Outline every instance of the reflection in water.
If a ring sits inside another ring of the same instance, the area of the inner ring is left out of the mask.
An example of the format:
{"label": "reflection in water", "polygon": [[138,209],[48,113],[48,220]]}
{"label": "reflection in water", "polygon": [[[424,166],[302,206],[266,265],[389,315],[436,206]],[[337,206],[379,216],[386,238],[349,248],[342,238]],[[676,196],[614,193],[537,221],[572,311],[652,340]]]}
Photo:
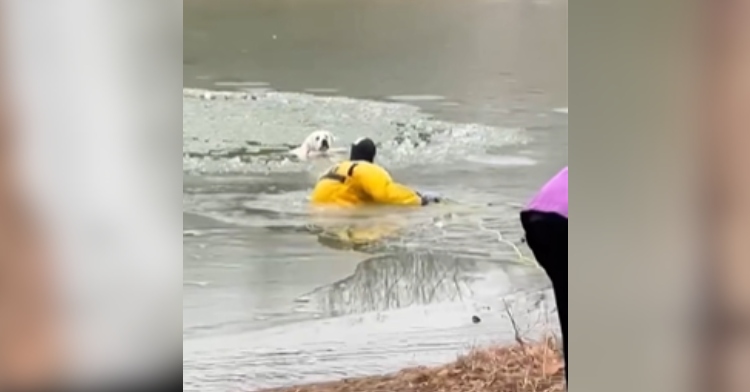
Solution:
{"label": "reflection in water", "polygon": [[523,266],[509,266],[504,270],[497,268],[497,263],[444,253],[421,252],[405,254],[392,254],[373,257],[359,264],[352,276],[314,291],[303,299],[310,301],[311,310],[332,316],[398,309],[416,305],[424,305],[448,302],[464,302],[479,297],[491,296],[497,298],[512,291],[513,287],[543,287],[546,283],[540,275]]}
{"label": "reflection in water", "polygon": [[349,224],[323,227],[311,225],[309,227],[310,232],[317,235],[318,241],[321,245],[334,249],[341,250],[353,250],[367,252],[371,252],[379,247],[386,240],[395,238],[404,227],[396,223],[385,223],[376,224],[356,225]]}
{"label": "reflection in water", "polygon": [[418,210],[411,209],[405,212],[403,208],[374,207],[360,208],[314,207],[311,212],[307,226],[308,230],[317,237],[318,242],[322,245],[335,250],[356,250],[370,253],[377,252],[388,241],[397,239],[405,233],[410,224],[415,224],[414,219],[419,217]]}
{"label": "reflection in water", "polygon": [[[388,252],[400,252],[405,248],[414,248],[447,251],[444,245],[450,240],[445,230],[458,230],[462,232],[459,247],[453,248],[461,253],[488,256],[489,252],[478,250],[484,239],[477,230],[483,227],[483,218],[476,213],[486,210],[483,205],[476,206],[460,204],[446,199],[443,203],[426,208],[406,209],[399,207],[394,208],[382,207],[351,209],[316,209],[309,216],[308,231],[317,236],[319,244],[335,250],[354,250],[372,254]],[[468,237],[480,242],[472,245],[475,251],[468,251],[466,246]],[[493,242],[498,234],[493,232],[486,238]]]}

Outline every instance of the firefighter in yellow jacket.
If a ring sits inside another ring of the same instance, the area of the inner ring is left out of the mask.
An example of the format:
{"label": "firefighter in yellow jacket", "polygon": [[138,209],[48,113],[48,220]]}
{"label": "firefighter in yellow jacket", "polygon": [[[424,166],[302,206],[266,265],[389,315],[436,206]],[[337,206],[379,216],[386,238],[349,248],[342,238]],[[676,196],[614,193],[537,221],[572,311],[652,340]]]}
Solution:
{"label": "firefighter in yellow jacket", "polygon": [[349,161],[342,162],[328,170],[318,181],[311,196],[311,204],[318,206],[330,205],[346,207],[376,205],[405,206],[422,206],[439,202],[441,198],[435,195],[423,194],[393,181],[388,172],[380,166],[375,164],[376,147],[374,142],[368,138],[362,138],[352,144]]}

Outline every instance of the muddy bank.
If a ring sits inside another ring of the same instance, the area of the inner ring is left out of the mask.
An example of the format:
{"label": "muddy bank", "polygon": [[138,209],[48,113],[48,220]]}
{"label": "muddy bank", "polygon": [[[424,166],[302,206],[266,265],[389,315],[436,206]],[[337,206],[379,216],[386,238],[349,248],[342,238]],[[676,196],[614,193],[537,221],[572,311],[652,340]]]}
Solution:
{"label": "muddy bank", "polygon": [[391,375],[346,379],[334,382],[314,384],[267,390],[261,392],[390,392],[394,391],[407,392],[454,392],[473,391],[546,392],[565,391],[563,360],[556,340],[551,338],[539,343],[519,343],[513,346],[488,348],[475,351],[448,365],[437,367],[418,367],[407,369]]}

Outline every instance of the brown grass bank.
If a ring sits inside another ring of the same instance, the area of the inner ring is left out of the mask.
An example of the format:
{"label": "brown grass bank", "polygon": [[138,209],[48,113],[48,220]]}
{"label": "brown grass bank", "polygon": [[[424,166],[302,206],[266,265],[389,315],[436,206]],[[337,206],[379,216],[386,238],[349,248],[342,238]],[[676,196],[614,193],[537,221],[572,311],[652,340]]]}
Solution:
{"label": "brown grass bank", "polygon": [[476,350],[450,364],[438,367],[422,367],[407,369],[390,375],[348,379],[340,381],[267,390],[262,392],[491,392],[557,392],[566,391],[562,357],[556,340],[551,338],[539,343],[519,343],[513,346]]}

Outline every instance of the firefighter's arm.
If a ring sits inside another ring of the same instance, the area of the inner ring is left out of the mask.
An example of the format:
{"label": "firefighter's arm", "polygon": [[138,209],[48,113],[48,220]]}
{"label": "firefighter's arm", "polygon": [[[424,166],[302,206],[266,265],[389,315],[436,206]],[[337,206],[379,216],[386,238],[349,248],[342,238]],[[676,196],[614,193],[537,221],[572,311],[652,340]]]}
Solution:
{"label": "firefighter's arm", "polygon": [[363,191],[365,192],[377,203],[393,205],[416,206],[422,205],[422,198],[417,192],[403,185],[394,182],[388,173],[382,168],[378,166],[370,164],[359,164],[354,169],[352,174],[358,181]]}

